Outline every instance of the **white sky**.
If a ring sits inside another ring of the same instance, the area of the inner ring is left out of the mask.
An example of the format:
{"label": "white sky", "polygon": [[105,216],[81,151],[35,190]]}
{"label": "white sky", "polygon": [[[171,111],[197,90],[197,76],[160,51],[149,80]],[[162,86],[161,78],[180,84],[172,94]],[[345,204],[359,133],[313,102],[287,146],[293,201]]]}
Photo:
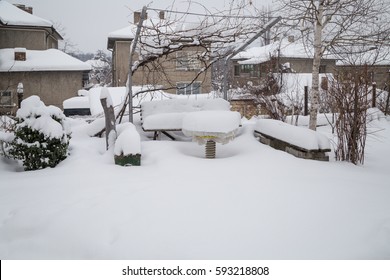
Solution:
{"label": "white sky", "polygon": [[[174,10],[185,10],[187,0],[153,0],[99,0],[101,1],[92,0],[6,0],[10,3],[23,4],[27,6],[32,6],[34,15],[59,23],[65,28],[65,37],[75,44],[77,49],[84,52],[94,52],[99,49],[107,50],[107,37],[108,33],[127,26],[129,22],[133,22],[133,11],[141,10],[143,5],[148,5],[152,8],[160,8],[164,9],[171,8],[174,2]],[[225,4],[228,4],[232,0],[196,0],[196,2],[204,5],[211,10],[222,10]],[[251,1],[256,8],[260,9],[262,6],[272,2],[274,0],[238,0],[246,2]],[[199,4],[193,4],[191,12],[201,12]]]}

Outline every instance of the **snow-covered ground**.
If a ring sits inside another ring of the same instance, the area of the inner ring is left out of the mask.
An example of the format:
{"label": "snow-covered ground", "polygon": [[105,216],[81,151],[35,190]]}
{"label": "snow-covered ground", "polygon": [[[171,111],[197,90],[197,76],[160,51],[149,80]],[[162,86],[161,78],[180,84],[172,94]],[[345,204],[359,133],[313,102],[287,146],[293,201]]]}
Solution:
{"label": "snow-covered ground", "polygon": [[[142,130],[142,167],[126,167],[116,166],[111,152],[105,152],[105,138],[90,138],[85,120],[72,119],[71,123],[73,132],[70,147],[70,156],[55,168],[26,172],[13,161],[0,158],[0,259],[390,259],[390,120],[373,121],[376,126],[384,129],[368,137],[365,166],[357,166],[343,162],[321,162],[299,159],[260,143],[253,136],[254,122],[243,120],[239,133],[235,140],[225,145],[217,145],[217,159],[204,159],[204,148],[181,135],[184,141],[161,140],[152,142]],[[318,129],[330,137],[330,126],[323,126]],[[139,119],[136,124],[139,130]]]}

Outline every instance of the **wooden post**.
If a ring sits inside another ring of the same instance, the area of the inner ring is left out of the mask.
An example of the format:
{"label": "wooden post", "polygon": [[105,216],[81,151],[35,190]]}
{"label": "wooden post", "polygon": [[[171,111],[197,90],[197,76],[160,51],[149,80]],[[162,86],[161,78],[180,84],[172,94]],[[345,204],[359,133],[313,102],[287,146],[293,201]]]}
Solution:
{"label": "wooden post", "polygon": [[308,114],[308,86],[305,86],[304,89],[304,116],[307,116]]}
{"label": "wooden post", "polygon": [[376,91],[377,87],[376,83],[372,83],[372,108],[376,107]]}
{"label": "wooden post", "polygon": [[113,145],[114,145],[116,138],[116,127],[115,123],[116,123],[114,111],[114,109],[112,105],[107,103],[107,97],[100,99],[104,112],[105,117],[106,143],[106,150],[107,150]]}

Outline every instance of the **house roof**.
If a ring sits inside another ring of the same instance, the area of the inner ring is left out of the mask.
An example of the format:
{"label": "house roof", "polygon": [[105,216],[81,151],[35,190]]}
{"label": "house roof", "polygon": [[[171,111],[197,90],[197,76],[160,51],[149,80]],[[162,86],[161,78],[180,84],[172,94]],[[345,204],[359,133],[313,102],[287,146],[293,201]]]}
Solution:
{"label": "house roof", "polygon": [[383,46],[379,48],[374,47],[367,50],[367,45],[364,49],[354,46],[347,51],[344,50],[340,51],[340,58],[335,65],[340,66],[352,66],[350,65],[356,66],[369,65],[386,66],[390,66],[390,48],[387,46]]}
{"label": "house roof", "polygon": [[[199,32],[201,23],[193,23],[175,22],[171,22],[166,20],[152,18],[148,19],[143,22],[143,27],[146,27],[147,31],[151,36],[156,35],[158,29],[158,34],[162,34],[167,35],[171,39],[178,39],[181,41],[194,40],[195,42]],[[114,41],[120,40],[125,41],[131,41],[135,36],[137,28],[137,24],[131,24],[130,25],[120,29],[113,31],[108,34],[108,49],[112,48]],[[215,26],[210,26],[206,28],[202,27],[204,35],[207,36],[209,41],[212,41],[212,36],[215,31]]]}
{"label": "house roof", "polygon": [[48,29],[52,30],[53,34],[59,39],[63,39],[61,35],[55,29],[52,22],[48,20],[39,17],[24,11],[17,7],[3,0],[0,0],[0,25],[8,26],[13,27],[24,27],[29,28],[36,27],[41,28]]}
{"label": "house roof", "polygon": [[51,27],[54,26],[52,22],[39,17],[28,13],[11,4],[4,0],[0,0],[0,20],[4,25],[27,26]]}
{"label": "house roof", "polygon": [[88,64],[68,55],[61,51],[56,49],[40,50],[26,50],[26,61],[15,61],[14,56],[15,49],[9,48],[7,49],[0,49],[0,72],[23,72],[54,71],[87,71],[91,70],[91,66]]}
{"label": "house roof", "polygon": [[[286,38],[280,41],[276,41],[268,45],[263,46],[259,47],[253,47],[239,53],[231,59],[239,61],[239,64],[258,64],[263,63],[269,61],[271,57],[278,57],[292,58],[313,59],[313,48],[308,48],[300,41],[289,42]],[[325,58],[332,59],[337,59],[331,56],[325,56]]]}

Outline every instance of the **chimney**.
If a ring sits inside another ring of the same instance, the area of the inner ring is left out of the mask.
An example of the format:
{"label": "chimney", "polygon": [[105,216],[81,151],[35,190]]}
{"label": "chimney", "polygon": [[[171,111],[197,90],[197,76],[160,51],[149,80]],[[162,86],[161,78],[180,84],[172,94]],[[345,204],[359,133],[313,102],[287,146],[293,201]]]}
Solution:
{"label": "chimney", "polygon": [[26,61],[26,49],[24,48],[15,48],[14,51],[14,57],[15,61]]}
{"label": "chimney", "polygon": [[33,14],[33,9],[34,8],[30,7],[20,4],[14,4],[15,6],[24,11],[28,13]]}
{"label": "chimney", "polygon": [[288,42],[293,43],[295,40],[294,35],[290,35],[289,37],[288,35]]}
{"label": "chimney", "polygon": [[160,11],[159,14],[159,16],[160,20],[164,20],[165,18],[165,12],[164,11]]}
{"label": "chimney", "polygon": [[[134,24],[138,24],[140,22],[141,16],[141,12],[134,12]],[[144,19],[147,19],[147,15],[146,13],[146,18]]]}

